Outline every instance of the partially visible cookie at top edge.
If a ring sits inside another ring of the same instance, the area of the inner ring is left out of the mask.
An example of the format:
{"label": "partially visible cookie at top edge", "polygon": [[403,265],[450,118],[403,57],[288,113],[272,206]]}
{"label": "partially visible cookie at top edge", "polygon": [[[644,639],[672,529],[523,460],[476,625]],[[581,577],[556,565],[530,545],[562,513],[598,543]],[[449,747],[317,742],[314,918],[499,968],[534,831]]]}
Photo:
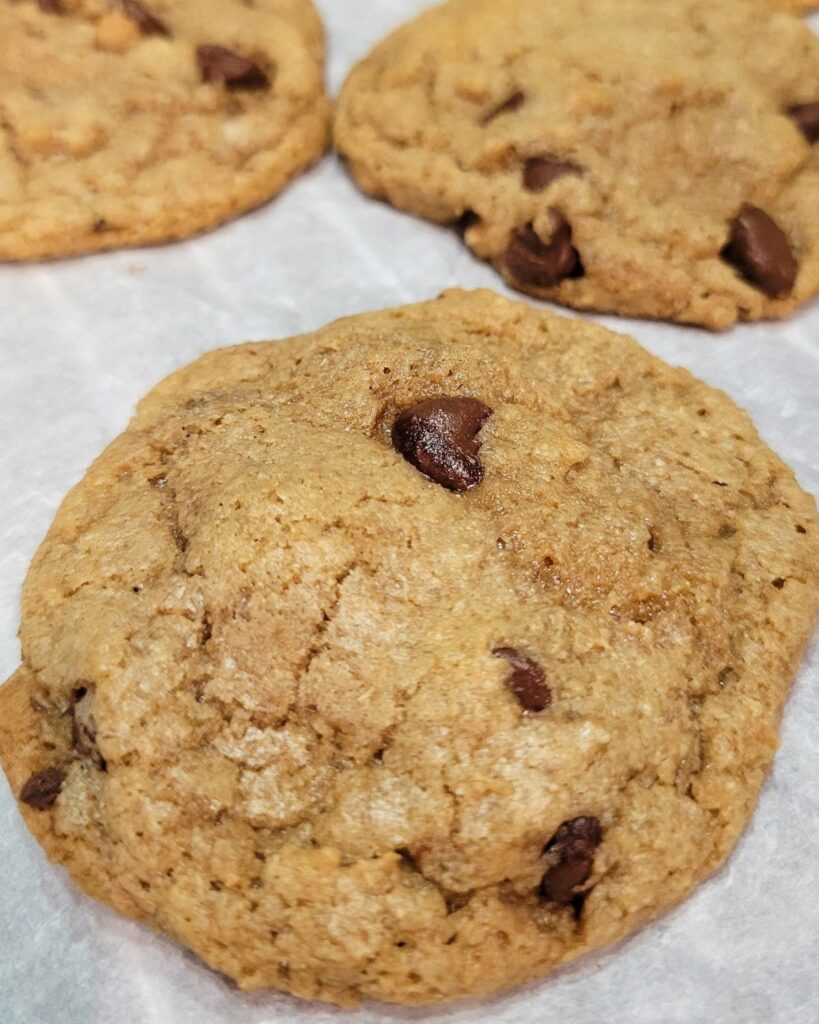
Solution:
{"label": "partially visible cookie at top edge", "polygon": [[0,207],[0,261],[41,259],[186,238],[266,202],[321,155],[327,143],[329,106],[323,83],[324,37],[320,18],[310,0],[263,0],[251,8],[234,0],[115,0],[19,0],[0,9],[0,31],[7,43],[0,79],[3,102],[3,129],[0,133],[0,170],[4,184]]}
{"label": "partially visible cookie at top edge", "polygon": [[533,6],[522,0],[452,0],[395,31],[353,70],[342,90],[335,121],[335,142],[363,190],[424,218],[457,226],[476,255],[492,263],[514,288],[578,308],[657,318],[724,330],[737,321],[786,317],[819,290],[819,41],[806,25],[752,0],[671,0],[660,5],[648,0],[592,0],[581,9],[569,0]]}

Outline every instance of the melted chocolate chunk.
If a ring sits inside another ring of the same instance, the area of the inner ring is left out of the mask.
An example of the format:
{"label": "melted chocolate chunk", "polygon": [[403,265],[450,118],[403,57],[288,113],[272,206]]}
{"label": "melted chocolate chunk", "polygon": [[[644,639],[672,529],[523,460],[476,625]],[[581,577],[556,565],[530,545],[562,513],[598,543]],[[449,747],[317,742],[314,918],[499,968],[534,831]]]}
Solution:
{"label": "melted chocolate chunk", "polygon": [[122,11],[128,18],[136,24],[142,34],[149,35],[162,35],[167,37],[170,33],[165,24],[155,16],[138,0],[121,0]]}
{"label": "melted chocolate chunk", "polygon": [[65,772],[57,766],[52,766],[31,775],[20,791],[20,800],[32,807],[39,810],[49,809],[55,802],[61,790],[65,777]]}
{"label": "melted chocolate chunk", "polygon": [[596,850],[602,840],[602,829],[597,817],[583,816],[563,822],[542,851],[553,861],[552,866],[543,874],[539,891],[541,899],[562,904],[572,904],[576,897],[575,889],[585,883],[591,874]]}
{"label": "melted chocolate chunk", "polygon": [[522,171],[523,183],[525,189],[530,192],[537,193],[544,191],[550,184],[559,178],[582,173],[581,168],[572,162],[549,156],[541,156],[528,159],[524,162]]}
{"label": "melted chocolate chunk", "polygon": [[270,83],[267,75],[258,64],[222,46],[207,44],[197,46],[196,55],[203,82],[223,83],[226,88],[233,90],[245,89],[254,90],[268,88]]}
{"label": "melted chocolate chunk", "polygon": [[769,215],[757,207],[745,203],[732,223],[729,240],[722,254],[724,259],[731,264],[751,283],[755,285],[772,298],[785,297],[791,292],[797,276],[797,264],[787,237],[782,230]]}
{"label": "melted chocolate chunk", "polygon": [[819,102],[808,103],[795,105],[788,108],[788,114],[795,122],[809,143],[815,143],[819,138]]}
{"label": "melted chocolate chunk", "polygon": [[565,218],[559,211],[552,209],[550,213],[553,231],[550,243],[544,243],[535,232],[531,223],[514,233],[506,253],[506,265],[515,282],[545,288],[553,287],[566,278],[582,276],[583,270],[578,252],[571,244],[572,230]]}
{"label": "melted chocolate chunk", "polygon": [[492,413],[492,409],[478,399],[472,398],[442,396],[417,403],[401,411],[392,428],[392,442],[397,451],[423,474],[445,488],[459,492],[473,488],[483,479],[484,471],[478,457],[480,446],[477,436],[482,426]]}
{"label": "melted chocolate chunk", "polygon": [[531,658],[514,648],[500,647],[493,650],[493,655],[503,659],[511,666],[512,672],[508,680],[508,685],[525,712],[538,713],[549,707],[552,702],[552,695],[541,666]]}

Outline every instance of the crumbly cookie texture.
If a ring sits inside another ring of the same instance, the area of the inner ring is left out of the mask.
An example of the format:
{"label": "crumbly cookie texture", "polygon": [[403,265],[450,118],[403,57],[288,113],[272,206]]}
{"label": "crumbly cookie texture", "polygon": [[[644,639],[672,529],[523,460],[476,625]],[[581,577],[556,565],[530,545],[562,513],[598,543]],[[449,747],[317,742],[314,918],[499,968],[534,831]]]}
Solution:
{"label": "crumbly cookie texture", "polygon": [[251,5],[235,0],[8,0],[0,6],[3,58],[0,62],[0,260],[29,260],[184,238],[265,202],[322,153],[327,141],[328,105],[323,86],[323,29],[310,0],[259,0]]}
{"label": "crumbly cookie texture", "polygon": [[25,583],[21,633],[24,665],[0,692],[0,757],[27,823],[48,852],[89,893],[173,936],[248,990],[265,986],[348,1005],[363,997],[418,1004],[490,992],[537,976],[630,930],[681,898],[725,858],[747,820],[776,747],[778,718],[819,603],[819,523],[814,502],[726,396],[601,328],[536,312],[487,292],[452,292],[431,303],[346,319],[305,337],[213,352],[163,382],[64,502]]}
{"label": "crumbly cookie texture", "polygon": [[799,13],[805,13],[814,10],[817,6],[817,0],[774,0],[774,5],[776,8],[788,10]]}
{"label": "crumbly cookie texture", "polygon": [[[803,23],[752,0],[551,0],[451,0],[395,32],[352,72],[342,91],[335,126],[336,143],[363,190],[434,222],[458,224],[476,255],[493,263],[513,287],[569,306],[694,323],[721,330],[740,320],[782,317],[819,291],[819,153],[816,130],[806,130],[804,109],[819,111],[819,40]],[[738,242],[733,238],[738,220],[749,207],[756,221]]]}

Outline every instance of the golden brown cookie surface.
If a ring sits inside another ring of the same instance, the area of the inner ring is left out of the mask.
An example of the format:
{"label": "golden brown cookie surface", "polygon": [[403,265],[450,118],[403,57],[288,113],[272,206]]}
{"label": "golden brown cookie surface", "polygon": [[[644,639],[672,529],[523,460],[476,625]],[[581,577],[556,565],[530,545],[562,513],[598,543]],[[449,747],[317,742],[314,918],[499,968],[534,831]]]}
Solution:
{"label": "golden brown cookie surface", "polygon": [[262,0],[251,6],[232,0],[17,0],[0,5],[0,36],[3,40],[0,92],[0,261],[44,258],[186,237],[264,202],[319,156],[325,146],[327,107],[322,80],[323,38],[321,24],[309,0]]}
{"label": "golden brown cookie surface", "polygon": [[[410,212],[438,222],[461,223],[467,244],[521,290],[571,306],[694,323],[721,330],[737,321],[783,317],[819,291],[819,147],[792,111],[819,102],[819,40],[804,23],[751,0],[601,0],[530,3],[525,0],[452,0],[393,33],[352,72],[342,92],[335,127],[336,142],[362,188]],[[734,239],[738,219],[751,207],[756,224]]]}
{"label": "golden brown cookie surface", "polygon": [[247,988],[265,986],[346,1003],[363,996],[413,1003],[484,993],[544,974],[555,965],[619,937],[683,896],[724,859],[747,820],[775,748],[778,716],[819,602],[819,525],[814,504],[727,397],[599,327],[542,314],[487,292],[454,292],[435,302],[351,318],[304,337],[213,352],[163,382],[64,503],[25,583],[21,634],[25,667],[0,692],[0,756],[27,821],[47,850],[90,893],[172,935]]}
{"label": "golden brown cookie surface", "polygon": [[806,13],[814,10],[817,6],[816,0],[774,0],[774,6],[779,9],[789,10],[795,13]]}

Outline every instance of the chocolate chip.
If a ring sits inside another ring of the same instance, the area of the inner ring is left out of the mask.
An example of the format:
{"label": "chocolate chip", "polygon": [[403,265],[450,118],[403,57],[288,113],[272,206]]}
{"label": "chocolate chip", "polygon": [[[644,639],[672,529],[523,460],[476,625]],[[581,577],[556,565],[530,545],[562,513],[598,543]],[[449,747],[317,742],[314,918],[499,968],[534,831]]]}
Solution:
{"label": "chocolate chip", "polygon": [[469,229],[479,223],[481,218],[472,209],[467,209],[454,223],[455,229],[462,239]]}
{"label": "chocolate chip", "polygon": [[522,107],[525,101],[525,96],[523,92],[519,91],[515,91],[506,99],[501,102],[484,115],[481,121],[482,125],[486,125],[503,114],[515,112]]}
{"label": "chocolate chip", "polygon": [[72,709],[72,742],[75,750],[83,757],[87,758],[99,769],[105,771],[107,766],[97,745],[97,733],[93,710],[94,691],[83,688],[75,692],[75,703]]}
{"label": "chocolate chip", "polygon": [[729,241],[722,254],[747,280],[758,287],[769,296],[774,298],[787,296],[792,289],[797,275],[797,265],[787,237],[781,229],[769,215],[757,207],[745,203],[732,223]]}
{"label": "chocolate chip", "polygon": [[596,850],[602,840],[602,830],[597,817],[583,816],[563,822],[544,848],[544,854],[552,860],[552,865],[542,877],[539,892],[542,899],[563,904],[571,904],[577,894],[573,890],[585,883],[591,874]]}
{"label": "chocolate chip", "polygon": [[53,14],[61,14],[65,12],[61,0],[36,0],[37,5],[44,13]]}
{"label": "chocolate chip", "polygon": [[536,713],[544,710],[552,704],[552,695],[541,666],[531,658],[514,648],[508,647],[499,647],[492,650],[493,655],[506,660],[513,669],[507,683],[524,711]]}
{"label": "chocolate chip", "polygon": [[223,83],[228,89],[249,89],[254,90],[266,88],[270,85],[268,76],[258,64],[222,46],[208,44],[197,46],[196,55],[203,82]]}
{"label": "chocolate chip", "polygon": [[166,25],[137,0],[121,0],[121,5],[124,15],[136,24],[142,34],[149,35],[161,35],[166,36],[170,34]]}
{"label": "chocolate chip", "polygon": [[65,772],[56,766],[52,766],[35,773],[29,778],[20,791],[20,800],[32,807],[39,810],[49,809],[54,803],[61,790],[65,777]]}
{"label": "chocolate chip", "polygon": [[577,921],[581,918],[583,909],[587,898],[587,893],[581,891],[573,896],[572,895],[571,904],[574,916]]}
{"label": "chocolate chip", "polygon": [[788,112],[809,143],[815,143],[819,138],[819,101],[810,103],[794,105],[788,108]]}
{"label": "chocolate chip", "polygon": [[506,253],[506,265],[513,278],[520,283],[546,288],[554,286],[566,278],[582,276],[583,270],[578,252],[571,244],[571,227],[559,211],[552,209],[550,213],[552,228],[552,236],[549,243],[544,243],[535,232],[531,223],[514,233]]}
{"label": "chocolate chip", "polygon": [[529,192],[538,193],[544,190],[554,181],[562,177],[582,173],[581,168],[573,162],[549,156],[540,156],[528,159],[524,162],[522,171],[524,188]]}
{"label": "chocolate chip", "polygon": [[477,457],[480,446],[477,436],[484,423],[492,414],[492,409],[478,399],[463,397],[439,397],[419,402],[403,410],[398,416],[392,428],[392,442],[397,451],[423,474],[447,489],[462,492],[475,487],[483,478],[484,470]]}
{"label": "chocolate chip", "polygon": [[471,893],[447,892],[444,897],[448,915],[455,913],[469,904],[471,899]]}

